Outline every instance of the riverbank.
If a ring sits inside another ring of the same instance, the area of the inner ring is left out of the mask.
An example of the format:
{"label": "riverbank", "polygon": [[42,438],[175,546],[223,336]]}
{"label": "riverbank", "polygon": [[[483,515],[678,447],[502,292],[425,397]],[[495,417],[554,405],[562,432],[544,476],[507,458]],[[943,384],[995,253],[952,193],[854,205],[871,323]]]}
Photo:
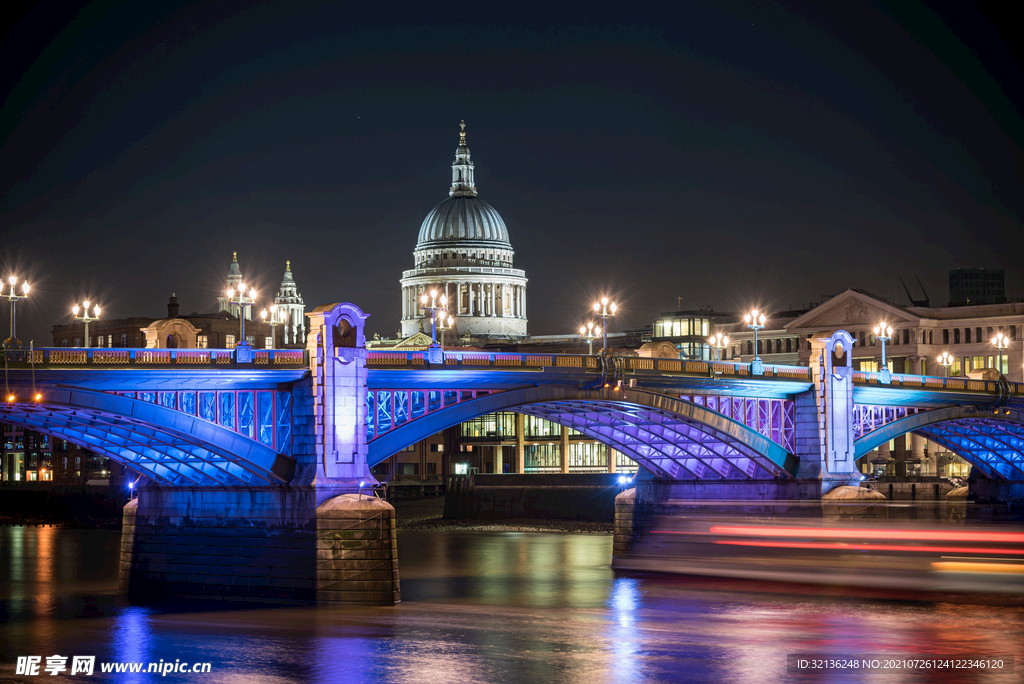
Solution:
{"label": "riverbank", "polygon": [[[445,500],[443,496],[399,500],[390,502],[395,506],[397,529],[401,531],[425,531],[542,532],[572,534],[612,534],[613,525],[609,522],[599,522],[537,519],[479,520],[447,520],[443,518]],[[64,511],[38,512],[0,515],[0,526],[50,526],[83,529],[121,529],[121,515],[71,515]]]}
{"label": "riverbank", "polygon": [[399,531],[468,531],[491,532],[539,532],[573,534],[611,534],[613,529],[612,522],[571,521],[567,520],[550,520],[529,518],[509,519],[501,521],[464,519],[450,520],[443,518],[445,500],[443,496],[415,499],[401,499],[391,502],[396,510],[396,526]]}

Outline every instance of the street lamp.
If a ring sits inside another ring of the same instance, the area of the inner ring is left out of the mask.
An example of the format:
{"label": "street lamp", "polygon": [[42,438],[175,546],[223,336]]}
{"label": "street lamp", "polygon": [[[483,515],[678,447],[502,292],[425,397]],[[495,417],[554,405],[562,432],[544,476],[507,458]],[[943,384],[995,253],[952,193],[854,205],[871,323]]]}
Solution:
{"label": "street lamp", "polygon": [[592,355],[592,342],[599,336],[593,321],[589,321],[585,326],[581,326],[580,331],[581,338],[587,340],[588,344],[588,355]]}
{"label": "street lamp", "polygon": [[283,310],[279,312],[276,305],[272,305],[269,310],[265,309],[261,312],[261,317],[265,323],[269,323],[271,330],[271,348],[276,348],[275,326],[279,323],[283,323],[285,314]]}
{"label": "street lamp", "polygon": [[709,341],[713,347],[717,349],[717,361],[721,363],[721,355],[722,351],[728,344],[728,337],[719,332],[709,337]]}
{"label": "street lamp", "polygon": [[893,328],[884,322],[875,327],[873,331],[875,338],[882,342],[881,368],[878,374],[878,381],[883,384],[891,384],[891,372],[888,367],[885,354],[885,343],[892,338]]}
{"label": "street lamp", "polygon": [[16,290],[16,286],[18,279],[16,276],[11,276],[7,279],[10,285],[10,290],[7,294],[3,294],[3,285],[0,281],[0,295],[8,299],[10,306],[10,337],[5,341],[4,346],[7,349],[15,348],[20,349],[21,345],[16,336],[16,305],[17,301],[28,298],[30,286],[27,282],[22,282],[22,294],[18,294]]}
{"label": "street lamp", "polygon": [[596,315],[602,318],[603,340],[603,353],[608,354],[607,335],[607,322],[608,318],[615,316],[617,310],[617,306],[615,302],[610,302],[606,296],[599,301],[594,303],[593,308]]}
{"label": "street lamp", "polygon": [[440,313],[440,319],[437,325],[437,329],[441,334],[440,346],[443,351],[444,337],[445,331],[452,328],[454,323],[454,318],[448,314],[446,318],[447,311],[443,309]]}
{"label": "street lamp", "polygon": [[237,288],[229,287],[227,291],[228,304],[239,304],[240,337],[236,347],[241,346],[247,346],[244,330],[245,312],[246,314],[245,306],[253,304],[257,296],[256,288],[250,288],[247,294],[244,283],[239,283]]}
{"label": "street lamp", "polygon": [[1003,371],[1002,358],[1003,350],[1007,348],[1009,343],[1009,338],[1000,331],[992,340],[992,344],[996,347],[999,353],[998,358],[998,371],[1002,377]]}
{"label": "street lamp", "polygon": [[443,293],[440,297],[440,305],[438,304],[437,291],[431,289],[429,296],[425,293],[420,297],[421,305],[421,309],[425,312],[430,311],[432,330],[432,343],[428,351],[428,359],[430,363],[443,363],[443,349],[438,345],[436,333],[437,325],[436,315],[438,311],[446,308],[447,298]]}
{"label": "street lamp", "polygon": [[764,314],[755,310],[745,316],[746,327],[754,331],[753,347],[754,357],[751,362],[751,366],[750,371],[751,375],[764,375],[763,361],[758,357],[757,331],[764,328],[766,318]]}
{"label": "street lamp", "polygon": [[77,304],[72,307],[73,316],[75,319],[84,323],[84,337],[85,339],[84,348],[90,348],[89,323],[98,320],[100,313],[100,308],[97,304],[94,308],[92,317],[89,312],[90,302],[86,300],[81,307],[81,315],[79,315],[80,306]]}
{"label": "street lamp", "polygon": [[952,365],[954,361],[954,357],[947,351],[943,351],[938,358],[939,363],[944,367],[944,377],[948,377],[948,368]]}

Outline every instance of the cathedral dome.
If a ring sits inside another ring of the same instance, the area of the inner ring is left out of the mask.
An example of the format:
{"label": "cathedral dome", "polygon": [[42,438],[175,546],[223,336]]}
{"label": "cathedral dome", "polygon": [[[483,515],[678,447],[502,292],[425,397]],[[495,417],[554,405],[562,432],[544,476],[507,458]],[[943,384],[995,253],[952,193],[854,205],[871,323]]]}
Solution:
{"label": "cathedral dome", "polygon": [[426,217],[421,225],[416,250],[439,246],[446,246],[456,243],[467,246],[481,246],[511,249],[507,228],[498,212],[488,203],[472,195],[454,195],[438,204]]}

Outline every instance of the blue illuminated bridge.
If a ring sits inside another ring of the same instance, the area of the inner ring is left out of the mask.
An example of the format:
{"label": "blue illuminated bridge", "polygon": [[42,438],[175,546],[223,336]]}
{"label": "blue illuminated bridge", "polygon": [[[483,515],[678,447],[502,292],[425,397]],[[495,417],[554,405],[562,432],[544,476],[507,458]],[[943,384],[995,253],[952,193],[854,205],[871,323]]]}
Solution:
{"label": "blue illuminated bridge", "polygon": [[[751,376],[748,364],[629,357],[606,359],[596,356],[449,352],[443,364],[429,364],[423,352],[359,351],[365,366],[365,389],[357,387],[363,406],[348,404],[349,417],[332,416],[336,427],[346,423],[361,426],[351,442],[364,445],[363,463],[370,467],[419,440],[477,416],[497,411],[514,411],[546,418],[620,450],[659,478],[675,480],[794,478],[809,450],[798,444],[801,398],[807,406],[805,421],[817,432],[823,420],[821,403],[813,400],[816,381],[811,367],[766,366],[764,376]],[[317,445],[295,439],[303,424],[315,423],[315,402],[303,404],[302,397],[319,389],[309,350],[258,350],[252,363],[237,363],[232,350],[83,349],[57,348],[7,360],[7,400],[0,407],[0,420],[63,438],[125,465],[158,483],[170,485],[277,485],[292,482],[298,464],[315,464]],[[852,461],[907,431],[918,434],[965,458],[989,477],[1024,481],[1024,431],[1022,386],[1008,382],[898,375],[886,386],[872,373],[852,372]],[[818,462],[818,443],[810,449]]]}
{"label": "blue illuminated bridge", "polygon": [[897,375],[886,385],[877,376],[853,371],[850,360],[854,339],[843,330],[812,342],[811,367],[766,366],[763,375],[752,375],[750,365],[631,357],[455,352],[444,355],[366,350],[363,329],[367,315],[353,304],[319,306],[309,316],[311,333],[307,349],[251,351],[180,349],[48,349],[6,352],[0,420],[79,444],[143,475],[137,497],[125,504],[120,551],[120,588],[127,594],[269,601],[394,603],[400,600],[393,507],[363,492],[373,480],[369,467],[425,437],[475,417],[497,411],[513,411],[546,418],[609,445],[636,461],[650,475],[622,496],[643,505],[661,498],[819,499],[837,487],[861,482],[855,460],[884,442],[909,432],[926,437],[971,462],[981,477],[971,477],[971,495],[989,500],[1024,501],[1024,406],[1021,385],[1007,382]]}

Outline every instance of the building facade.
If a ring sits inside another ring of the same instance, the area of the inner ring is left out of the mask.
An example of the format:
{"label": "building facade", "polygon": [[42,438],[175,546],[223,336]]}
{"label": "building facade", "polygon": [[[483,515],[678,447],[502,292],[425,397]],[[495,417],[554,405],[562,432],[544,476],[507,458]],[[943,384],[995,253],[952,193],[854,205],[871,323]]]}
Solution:
{"label": "building facade", "polygon": [[422,308],[421,298],[432,293],[447,300],[447,314],[455,318],[453,338],[480,340],[497,339],[521,339],[527,336],[526,283],[525,271],[513,268],[514,253],[504,221],[493,207],[478,197],[474,176],[475,170],[466,141],[464,121],[455,160],[452,165],[452,183],[448,198],[435,207],[423,221],[413,255],[415,268],[402,273],[402,336],[406,337],[431,330],[431,314]]}
{"label": "building facade", "polygon": [[[226,311],[210,314],[193,313],[180,316],[177,298],[173,293],[167,304],[168,316],[162,319],[136,317],[94,321],[89,326],[89,347],[136,348],[207,348],[232,349],[237,345],[242,333],[239,319]],[[245,322],[245,336],[251,347],[261,349],[280,348],[283,332],[282,326],[272,327],[260,319]],[[84,323],[77,321],[66,325],[55,325],[52,331],[54,347],[84,347]]]}
{"label": "building facade", "polygon": [[291,271],[290,259],[286,263],[286,269],[277,295],[274,301],[282,328],[281,339],[283,345],[297,345],[304,346],[306,342],[305,336],[306,322],[304,301],[298,290]]}

